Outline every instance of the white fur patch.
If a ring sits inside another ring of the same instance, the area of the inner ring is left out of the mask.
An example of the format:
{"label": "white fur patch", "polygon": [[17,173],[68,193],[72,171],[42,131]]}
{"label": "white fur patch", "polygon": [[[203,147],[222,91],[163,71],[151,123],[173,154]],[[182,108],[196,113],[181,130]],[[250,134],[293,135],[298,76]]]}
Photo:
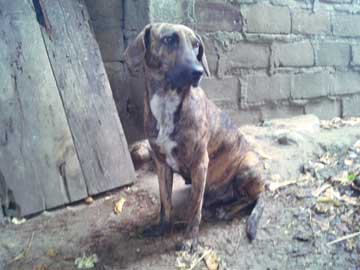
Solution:
{"label": "white fur patch", "polygon": [[151,98],[150,103],[150,107],[153,114],[157,121],[157,127],[159,131],[158,135],[155,142],[160,148],[162,152],[166,155],[166,161],[169,166],[175,170],[179,170],[178,164],[172,153],[173,148],[178,144],[170,139],[170,135],[174,129],[174,115],[181,101],[180,97],[177,95],[175,89],[174,91],[170,91],[163,96],[160,96],[156,94]]}

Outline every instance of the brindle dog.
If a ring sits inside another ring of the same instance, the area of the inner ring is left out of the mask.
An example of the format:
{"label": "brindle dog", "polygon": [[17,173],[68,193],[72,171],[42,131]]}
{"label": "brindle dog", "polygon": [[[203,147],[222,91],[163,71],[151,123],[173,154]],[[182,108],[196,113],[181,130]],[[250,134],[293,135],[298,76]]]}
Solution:
{"label": "brindle dog", "polygon": [[256,227],[263,210],[263,203],[260,195],[264,189],[260,168],[261,164],[257,154],[253,151],[243,136],[225,113],[220,110],[208,99],[199,85],[203,73],[210,75],[202,40],[187,26],[161,23],[147,25],[125,52],[125,58],[130,71],[138,70],[144,66],[146,87],[144,114],[145,133],[149,140],[154,153],[159,183],[161,204],[160,223],[146,230],[145,234],[159,235],[169,230],[172,206],[171,200],[172,196],[173,172],[179,173],[187,183],[192,185],[189,219],[187,225],[185,243],[184,247],[193,249],[197,247],[199,226],[201,220],[203,203],[210,205],[219,202],[238,200],[245,197],[249,201],[255,202],[255,206],[248,219],[246,231],[250,241],[256,237]]}

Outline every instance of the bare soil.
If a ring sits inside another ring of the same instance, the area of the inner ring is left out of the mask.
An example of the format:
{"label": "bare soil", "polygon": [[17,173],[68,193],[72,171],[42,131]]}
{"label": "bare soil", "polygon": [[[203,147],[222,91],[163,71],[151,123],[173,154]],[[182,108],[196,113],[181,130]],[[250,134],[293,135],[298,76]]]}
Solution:
{"label": "bare soil", "polygon": [[[257,239],[251,243],[246,239],[245,228],[246,215],[241,215],[230,221],[225,221],[218,218],[205,218],[200,229],[200,240],[203,246],[210,246],[217,254],[223,269],[360,269],[360,235],[329,245],[329,242],[360,231],[360,193],[350,186],[356,182],[356,174],[360,172],[360,119],[345,121],[337,120],[319,123],[317,118],[309,116],[295,118],[266,122],[261,126],[247,126],[241,128],[264,158],[267,179],[266,206],[258,228]],[[81,203],[52,211],[27,219],[25,223],[18,225],[8,222],[4,225],[0,225],[0,269],[18,269],[55,270],[76,269],[74,263],[75,259],[85,253],[87,255],[96,254],[99,259],[94,269],[177,269],[177,255],[174,247],[182,238],[183,230],[177,229],[165,236],[156,238],[142,238],[141,231],[147,226],[157,221],[159,207],[157,178],[151,170],[143,168],[137,171],[137,181],[133,186],[100,195],[89,205]],[[178,223],[184,221],[190,193],[180,177],[175,177],[174,220]],[[125,199],[122,211],[118,216],[113,212],[114,204],[121,198]],[[208,269],[201,260],[193,269]]]}

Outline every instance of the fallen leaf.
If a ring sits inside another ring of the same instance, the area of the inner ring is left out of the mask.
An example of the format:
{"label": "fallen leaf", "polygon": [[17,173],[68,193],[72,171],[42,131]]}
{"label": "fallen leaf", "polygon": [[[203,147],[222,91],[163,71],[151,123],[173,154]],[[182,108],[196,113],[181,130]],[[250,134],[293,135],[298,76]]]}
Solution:
{"label": "fallen leaf", "polygon": [[328,152],[327,152],[323,154],[319,159],[320,162],[326,165],[333,165],[335,164],[337,159],[336,160],[336,156],[333,155]]}
{"label": "fallen leaf", "polygon": [[181,251],[176,253],[177,257],[176,262],[176,268],[181,269],[187,269],[185,270],[193,269],[202,261],[203,257],[203,256],[199,256],[202,254],[199,252],[195,252],[192,254],[188,252],[184,251]]}
{"label": "fallen leaf", "polygon": [[86,204],[92,204],[94,201],[94,199],[90,196],[86,198],[85,201]]}
{"label": "fallen leaf", "polygon": [[319,203],[317,202],[314,207],[315,212],[318,214],[330,214],[332,209],[332,206],[328,204]]}
{"label": "fallen leaf", "polygon": [[312,192],[312,194],[314,197],[318,197],[321,194],[327,189],[331,187],[331,185],[327,183],[324,184],[317,189],[317,190]]}
{"label": "fallen leaf", "polygon": [[79,257],[75,259],[75,264],[78,269],[87,269],[94,268],[96,263],[98,262],[98,256],[95,254],[90,255],[92,256],[87,256],[86,257],[85,252],[82,257]]}
{"label": "fallen leaf", "polygon": [[19,219],[15,217],[11,219],[11,222],[16,225],[18,225],[22,224],[26,222],[26,219],[25,218]]}
{"label": "fallen leaf", "polygon": [[114,212],[117,216],[118,215],[122,212],[123,206],[126,200],[125,198],[121,197],[120,200],[118,200],[115,204],[114,208]]}
{"label": "fallen leaf", "polygon": [[204,259],[206,265],[208,269],[209,270],[218,270],[219,268],[219,259],[215,251],[211,250],[208,255],[205,256]]}
{"label": "fallen leaf", "polygon": [[359,202],[355,197],[351,197],[347,195],[343,195],[342,197],[341,195],[341,200],[348,204],[354,205],[358,205],[359,203]]}
{"label": "fallen leaf", "polygon": [[351,166],[353,164],[353,160],[349,159],[346,159],[345,158],[344,163],[346,166]]}

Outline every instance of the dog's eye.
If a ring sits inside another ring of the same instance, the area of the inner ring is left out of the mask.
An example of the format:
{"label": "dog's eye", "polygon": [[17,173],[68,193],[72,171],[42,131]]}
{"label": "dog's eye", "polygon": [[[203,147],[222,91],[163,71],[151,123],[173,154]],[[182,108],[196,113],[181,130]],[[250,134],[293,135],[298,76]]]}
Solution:
{"label": "dog's eye", "polygon": [[201,42],[197,41],[193,44],[193,49],[196,55],[200,54],[199,53],[200,43]]}
{"label": "dog's eye", "polygon": [[177,44],[177,36],[173,35],[169,36],[165,36],[162,40],[162,43],[168,47],[170,47],[171,48],[176,46]]}

